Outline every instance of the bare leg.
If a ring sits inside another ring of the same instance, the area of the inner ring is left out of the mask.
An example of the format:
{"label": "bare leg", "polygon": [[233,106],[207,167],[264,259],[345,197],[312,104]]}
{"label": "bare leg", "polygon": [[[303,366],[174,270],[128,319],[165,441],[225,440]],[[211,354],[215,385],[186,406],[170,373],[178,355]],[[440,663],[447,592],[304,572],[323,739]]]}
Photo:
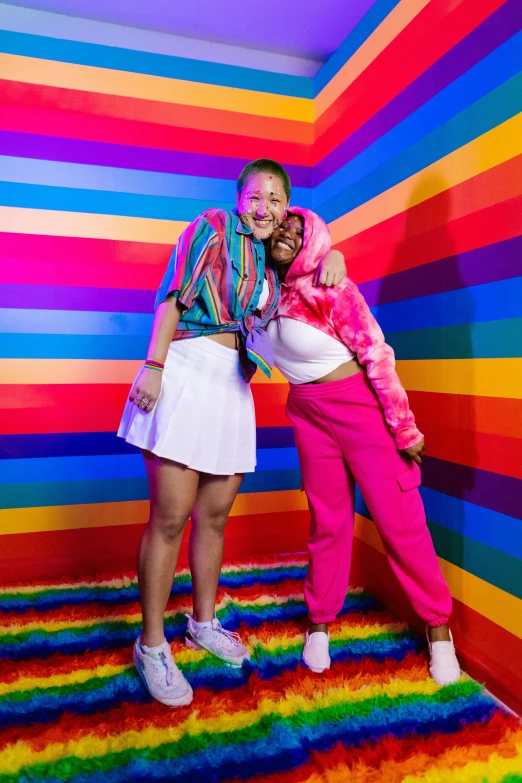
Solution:
{"label": "bare leg", "polygon": [[315,632],[321,632],[328,633],[328,624],[326,623],[317,623],[319,624],[310,623],[308,630],[310,634],[311,634]]}
{"label": "bare leg", "polygon": [[429,631],[430,642],[445,641],[450,641],[449,627],[446,623],[445,625],[430,627]]}
{"label": "bare leg", "polygon": [[217,588],[223,556],[224,529],[233,503],[239,490],[243,477],[242,473],[229,476],[215,476],[207,474],[201,474],[196,502],[192,514],[192,526],[189,544],[189,559],[192,577],[193,593],[193,617],[198,622],[207,622],[214,619]]}
{"label": "bare leg", "polygon": [[150,518],[141,540],[138,561],[138,577],[143,617],[142,639],[144,644],[151,647],[161,645],[164,640],[164,614],[172,586],[183,532],[196,499],[199,480],[199,473],[175,462],[157,457],[149,452],[143,452],[148,476],[150,495]]}

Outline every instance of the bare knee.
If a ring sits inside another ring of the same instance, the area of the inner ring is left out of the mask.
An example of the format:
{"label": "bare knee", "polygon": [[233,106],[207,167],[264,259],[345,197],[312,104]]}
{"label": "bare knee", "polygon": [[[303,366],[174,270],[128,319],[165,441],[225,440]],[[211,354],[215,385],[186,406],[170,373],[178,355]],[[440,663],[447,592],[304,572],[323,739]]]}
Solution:
{"label": "bare knee", "polygon": [[219,511],[212,513],[208,513],[203,516],[202,515],[198,515],[196,523],[200,529],[203,528],[209,533],[217,537],[223,536],[225,527],[228,520],[228,512],[224,511]]}
{"label": "bare knee", "polygon": [[149,530],[155,534],[161,536],[165,543],[172,544],[182,535],[188,520],[188,515],[181,513],[172,512],[167,514],[160,514],[156,513],[152,514],[149,523]]}

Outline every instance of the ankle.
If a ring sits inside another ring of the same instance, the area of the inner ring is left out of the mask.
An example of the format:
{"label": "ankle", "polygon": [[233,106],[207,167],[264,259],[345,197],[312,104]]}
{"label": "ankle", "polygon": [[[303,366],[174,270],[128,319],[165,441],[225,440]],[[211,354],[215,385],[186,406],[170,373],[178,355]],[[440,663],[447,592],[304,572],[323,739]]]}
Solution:
{"label": "ankle", "polygon": [[159,647],[166,641],[165,636],[163,631],[159,632],[148,632],[142,631],[140,641],[141,645],[151,648]]}
{"label": "ankle", "polygon": [[328,633],[328,624],[326,623],[310,623],[308,630],[309,635],[310,634],[320,632]]}
{"label": "ankle", "polygon": [[216,615],[214,610],[205,612],[196,612],[194,609],[191,618],[194,623],[198,624],[202,624],[211,623],[213,619],[215,619]]}
{"label": "ankle", "polygon": [[428,629],[428,634],[430,642],[451,641],[449,626],[446,624],[439,626],[430,626]]}

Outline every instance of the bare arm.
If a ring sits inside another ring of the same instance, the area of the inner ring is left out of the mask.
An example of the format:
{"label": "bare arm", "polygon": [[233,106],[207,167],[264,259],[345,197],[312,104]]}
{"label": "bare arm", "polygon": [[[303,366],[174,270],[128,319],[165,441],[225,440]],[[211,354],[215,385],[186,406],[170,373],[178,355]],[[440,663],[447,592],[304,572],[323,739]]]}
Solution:
{"label": "bare arm", "polygon": [[340,251],[335,249],[330,249],[322,259],[318,267],[315,279],[315,285],[324,285],[328,287],[336,286],[345,278],[347,271],[344,255]]}
{"label": "bare arm", "polygon": [[[153,322],[152,332],[146,357],[164,363],[182,311],[175,297],[170,297],[157,307]],[[154,370],[143,368],[139,374],[128,398],[146,412],[150,411],[158,399],[161,389],[162,373]],[[148,407],[141,403],[144,399],[150,403]]]}

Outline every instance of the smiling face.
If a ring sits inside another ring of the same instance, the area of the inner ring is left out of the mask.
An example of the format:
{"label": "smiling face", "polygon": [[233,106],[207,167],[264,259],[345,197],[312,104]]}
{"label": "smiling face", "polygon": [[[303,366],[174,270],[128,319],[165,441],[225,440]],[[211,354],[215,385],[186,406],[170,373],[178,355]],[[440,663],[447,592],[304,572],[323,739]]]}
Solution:
{"label": "smiling face", "polygon": [[281,180],[277,176],[262,172],[251,175],[247,180],[241,192],[237,194],[237,208],[242,222],[251,228],[257,238],[262,240],[267,239],[282,221],[288,204],[288,200]]}
{"label": "smiling face", "polygon": [[291,214],[284,219],[279,227],[275,229],[271,237],[270,244],[271,258],[277,266],[289,266],[293,261],[301,249],[303,244],[304,222],[301,216]]}

